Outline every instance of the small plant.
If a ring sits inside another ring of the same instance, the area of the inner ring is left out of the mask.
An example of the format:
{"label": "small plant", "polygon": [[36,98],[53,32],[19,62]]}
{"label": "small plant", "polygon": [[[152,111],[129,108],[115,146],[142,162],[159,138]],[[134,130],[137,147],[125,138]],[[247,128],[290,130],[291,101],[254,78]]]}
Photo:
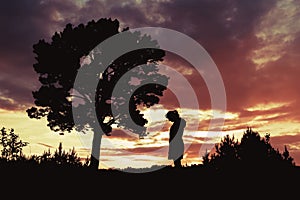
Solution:
{"label": "small plant", "polygon": [[4,126],[1,130],[0,141],[0,145],[2,146],[1,153],[1,157],[7,160],[15,160],[23,156],[22,152],[23,148],[29,144],[28,142],[23,142],[23,141],[19,139],[19,135],[17,135],[14,131],[14,129],[11,129],[7,130]]}

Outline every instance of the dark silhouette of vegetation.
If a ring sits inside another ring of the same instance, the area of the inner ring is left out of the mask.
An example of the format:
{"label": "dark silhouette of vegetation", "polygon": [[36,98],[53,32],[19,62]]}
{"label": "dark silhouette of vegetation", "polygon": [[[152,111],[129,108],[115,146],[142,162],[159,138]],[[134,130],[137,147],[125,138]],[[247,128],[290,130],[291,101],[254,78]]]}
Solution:
{"label": "dark silhouette of vegetation", "polygon": [[230,137],[231,136],[227,135],[222,139],[220,143],[215,145],[215,152],[211,154],[207,153],[203,156],[203,166],[217,170],[225,170],[229,169],[234,170],[245,168],[250,168],[253,170],[257,169],[259,170],[268,168],[285,167],[289,167],[296,166],[286,147],[283,153],[281,153],[271,145],[270,140],[270,134],[266,134],[265,137],[261,137],[258,132],[253,131],[250,127],[244,133],[241,139],[241,141],[235,140],[234,136]]}
{"label": "dark silhouette of vegetation", "polygon": [[1,158],[3,158],[7,160],[15,160],[19,157],[22,157],[23,155],[22,150],[24,149],[22,148],[26,146],[30,143],[26,142],[23,142],[23,141],[19,139],[19,135],[17,135],[14,131],[14,129],[7,130],[4,126],[1,130],[0,141],[0,145],[2,146],[1,153]]}
{"label": "dark silhouette of vegetation", "polygon": [[[56,32],[52,37],[51,43],[41,39],[37,44],[34,44],[33,47],[37,62],[33,65],[34,69],[39,76],[41,87],[32,93],[34,98],[36,107],[29,108],[27,111],[29,117],[39,119],[43,117],[47,118],[49,128],[54,131],[64,132],[73,130],[82,131],[92,130],[94,134],[90,166],[98,170],[101,139],[103,134],[110,135],[112,131],[112,125],[116,124],[120,127],[131,131],[142,136],[147,133],[144,126],[147,122],[137,107],[141,105],[148,107],[158,103],[159,99],[166,87],[155,83],[154,81],[167,84],[168,80],[166,76],[159,74],[157,63],[163,59],[165,52],[159,49],[157,42],[152,40],[149,36],[142,35],[138,32],[132,33],[127,33],[128,27],[120,31],[119,20],[104,19],[104,18],[97,21],[92,20],[85,25],[81,24],[75,27],[71,24],[67,24],[62,32]],[[99,44],[108,38],[117,34],[127,32],[126,38],[127,39],[115,45],[111,45],[102,49],[95,49]],[[126,53],[115,60],[110,60],[110,53],[123,48],[122,46],[129,46],[136,50]],[[122,83],[123,89],[118,96],[113,96],[113,90],[124,74],[130,72],[130,77]],[[81,83],[80,87],[74,91],[74,81],[79,70],[85,73],[87,83]],[[80,123],[75,125],[72,108],[78,110],[81,114],[85,112],[85,116],[74,116]],[[108,66],[104,71],[91,71],[91,65]],[[75,99],[85,102],[72,107],[72,103]],[[91,93],[92,81],[98,83],[95,91]],[[96,116],[92,115],[90,108],[87,104],[92,105],[91,107],[96,110]],[[125,101],[129,102],[129,115],[123,112],[125,105],[128,112],[128,106]],[[139,79],[133,84],[130,78],[134,78]],[[112,112],[112,107],[118,112],[115,116]],[[147,84],[147,80],[153,80],[152,84]],[[132,119],[137,126],[132,126],[131,121]],[[154,48],[142,48],[149,45]],[[101,130],[97,127],[99,122]],[[129,97],[125,95],[132,93]]]}
{"label": "dark silhouette of vegetation", "polygon": [[14,131],[14,129],[10,129],[8,133],[7,129],[4,126],[1,130],[1,137],[0,148],[1,146],[0,168],[4,168],[8,166],[18,166],[21,168],[25,166],[36,167],[44,167],[48,168],[50,167],[71,168],[69,167],[76,168],[87,167],[90,161],[89,157],[84,160],[78,156],[74,148],[69,150],[70,151],[65,151],[62,146],[61,142],[58,147],[53,154],[49,151],[51,150],[45,151],[40,155],[30,155],[28,156],[22,153],[23,152],[23,148],[29,144],[28,142],[23,142],[19,137]]}
{"label": "dark silhouette of vegetation", "polygon": [[[184,166],[178,169],[171,166],[154,166],[147,168],[108,169],[90,170],[89,163],[89,157],[85,160],[80,158],[77,154],[74,148],[67,151],[63,150],[61,142],[53,154],[48,150],[39,155],[33,155],[27,156],[19,152],[26,146],[20,147],[18,153],[15,153],[11,156],[1,155],[0,164],[1,189],[2,193],[10,191],[14,192],[19,191],[13,196],[16,197],[25,188],[26,194],[37,195],[35,191],[44,191],[47,196],[53,194],[57,195],[58,190],[60,196],[64,195],[77,197],[82,193],[86,196],[86,192],[79,192],[80,191],[100,191],[101,195],[111,194],[110,187],[114,191],[117,186],[118,192],[122,194],[132,190],[133,188],[137,191],[150,189],[161,190],[171,189],[177,191],[173,195],[177,196],[179,190],[185,197],[196,194],[200,188],[214,197],[222,198],[227,195],[233,195],[230,191],[234,191],[234,195],[238,197],[251,196],[256,197],[265,195],[269,198],[278,196],[283,194],[287,199],[289,195],[294,196],[296,190],[294,182],[300,179],[300,168],[296,166],[286,147],[282,154],[270,145],[270,135],[261,138],[258,133],[248,128],[240,142],[226,135],[216,147],[216,152],[204,155],[203,164],[198,165]],[[11,129],[8,134],[5,128],[2,128],[2,135],[8,135],[12,131],[12,135],[16,135]],[[21,142],[18,136],[14,136],[16,143]],[[5,144],[1,143],[2,150]]]}
{"label": "dark silhouette of vegetation", "polygon": [[87,167],[89,163],[89,159],[88,158],[84,161],[82,161],[80,157],[77,154],[74,147],[70,150],[68,152],[62,149],[62,143],[60,143],[58,149],[57,148],[53,154],[51,154],[50,150],[46,151],[34,161],[38,162],[37,163],[42,165],[47,166],[51,165],[55,167]]}
{"label": "dark silhouette of vegetation", "polygon": [[[276,168],[283,168],[287,169],[296,167],[294,160],[291,156],[286,146],[285,145],[283,153],[271,146],[269,133],[262,137],[258,134],[260,133],[254,131],[250,128],[248,128],[243,135],[240,142],[233,136],[226,135],[219,143],[215,145],[215,152],[211,153],[207,153],[202,157],[203,161],[201,165],[197,165],[206,169],[210,169],[216,171],[222,171],[230,169],[236,170],[249,168],[253,169]],[[27,156],[22,153],[24,148],[30,143],[26,142],[23,142],[14,131],[14,129],[7,130],[4,126],[1,130],[0,146],[1,152],[1,163],[0,167],[5,167],[3,163],[23,163],[46,167],[48,166],[65,168],[66,167],[88,167],[91,161],[89,157],[83,159],[78,156],[74,148],[67,151],[64,150],[61,142],[55,152],[51,153],[49,148],[40,155],[33,155]],[[129,169],[123,171],[141,172],[144,170],[142,169],[127,168]],[[158,169],[164,167],[158,166],[152,166],[153,169]],[[181,168],[192,168],[196,166],[185,166]],[[172,166],[164,166],[167,168]],[[122,171],[124,170],[120,169],[118,170]]]}

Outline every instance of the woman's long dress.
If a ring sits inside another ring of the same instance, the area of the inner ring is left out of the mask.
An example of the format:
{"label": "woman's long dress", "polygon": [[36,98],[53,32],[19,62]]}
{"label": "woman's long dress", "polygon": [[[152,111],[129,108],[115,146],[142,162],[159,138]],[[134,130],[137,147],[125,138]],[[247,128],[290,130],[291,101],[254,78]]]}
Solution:
{"label": "woman's long dress", "polygon": [[186,125],[186,121],[184,119],[180,118],[174,122],[170,129],[169,144],[169,146],[168,159],[172,160],[176,160],[183,157],[184,149],[184,145],[183,140],[182,138],[184,129]]}

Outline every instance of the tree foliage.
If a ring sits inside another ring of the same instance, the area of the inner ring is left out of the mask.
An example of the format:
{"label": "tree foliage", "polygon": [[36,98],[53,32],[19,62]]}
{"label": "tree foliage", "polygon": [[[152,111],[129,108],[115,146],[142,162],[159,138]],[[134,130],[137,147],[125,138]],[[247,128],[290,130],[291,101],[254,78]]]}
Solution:
{"label": "tree foliage", "polygon": [[[55,151],[53,154],[49,151],[51,150],[46,151],[40,156],[37,157],[35,161],[39,164],[43,166],[49,166],[68,167],[80,167],[87,166],[87,163],[83,162],[75,150],[75,148],[70,149],[69,151],[65,151],[62,146],[62,143],[59,143],[59,147]],[[85,161],[88,162],[88,160]]]}
{"label": "tree foliage", "polygon": [[22,152],[23,148],[29,144],[28,142],[23,142],[15,132],[14,129],[7,130],[4,126],[0,131],[1,131],[0,140],[0,145],[2,146],[1,153],[1,157],[7,160],[15,160],[19,157],[23,156]]}
{"label": "tree foliage", "polygon": [[[39,76],[41,86],[37,91],[33,91],[34,102],[36,106],[28,109],[27,112],[29,117],[39,119],[46,116],[50,130],[59,131],[70,131],[74,129],[81,131],[86,129],[88,124],[92,128],[96,127],[94,123],[99,123],[104,133],[109,135],[112,130],[112,124],[116,124],[120,127],[124,128],[141,135],[145,134],[145,128],[143,127],[147,122],[137,107],[141,105],[149,107],[159,102],[159,98],[167,88],[158,82],[167,84],[168,78],[158,72],[158,67],[157,63],[163,59],[165,52],[159,49],[157,42],[152,40],[149,36],[142,35],[138,32],[128,32],[128,28],[121,30],[117,20],[105,19],[101,19],[97,21],[92,20],[85,25],[81,24],[75,27],[71,24],[67,24],[62,32],[56,32],[49,43],[42,39],[36,44],[33,47],[37,62],[33,65],[34,69]],[[97,45],[114,35],[127,32],[127,41],[122,41],[114,46],[108,46],[107,49],[96,49]],[[127,53],[114,60],[110,60],[109,52],[116,51],[122,48],[122,45],[132,45],[136,50]],[[74,90],[74,82],[78,71],[86,73],[86,78],[84,83]],[[113,90],[117,84],[126,73],[129,78],[122,80],[123,89],[118,96],[112,96]],[[75,127],[73,116],[72,106],[82,113],[86,113],[85,117],[75,116],[80,123]],[[109,63],[105,70],[99,72],[91,71],[91,66],[97,65],[106,66],[105,63]],[[91,111],[87,104],[92,104],[96,109],[96,116],[89,115]],[[123,112],[121,108],[128,105],[124,105],[124,102],[129,102],[129,115]],[[95,91],[91,92],[92,84],[88,84],[95,79],[98,83]],[[142,128],[138,130],[129,123],[131,119]],[[154,48],[141,48],[146,44],[151,44]],[[118,111],[117,115],[113,115],[112,111],[112,107]],[[146,84],[148,80],[155,80],[150,84]],[[137,79],[133,85],[132,79]],[[74,101],[79,104],[74,106]],[[125,95],[132,94],[128,97]]]}
{"label": "tree foliage", "polygon": [[209,167],[217,169],[224,169],[231,168],[236,169],[240,167],[248,167],[259,168],[263,169],[265,167],[292,166],[296,165],[295,164],[286,147],[283,153],[281,153],[271,145],[270,140],[270,135],[267,133],[265,137],[261,137],[259,133],[254,131],[249,127],[244,133],[242,137],[240,142],[234,139],[234,136],[231,137],[227,134],[221,141],[221,142],[215,145],[215,152],[211,154],[212,155],[207,154],[203,156],[203,165]]}

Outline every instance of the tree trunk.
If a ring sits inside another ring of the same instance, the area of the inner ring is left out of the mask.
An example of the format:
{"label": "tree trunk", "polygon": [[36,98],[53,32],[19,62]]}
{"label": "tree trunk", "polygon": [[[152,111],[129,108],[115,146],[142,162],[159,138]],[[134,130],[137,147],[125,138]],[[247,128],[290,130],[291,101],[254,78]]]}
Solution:
{"label": "tree trunk", "polygon": [[98,133],[95,131],[94,132],[92,143],[91,157],[90,164],[90,168],[94,170],[98,170],[100,161],[100,151],[102,136],[102,134]]}

